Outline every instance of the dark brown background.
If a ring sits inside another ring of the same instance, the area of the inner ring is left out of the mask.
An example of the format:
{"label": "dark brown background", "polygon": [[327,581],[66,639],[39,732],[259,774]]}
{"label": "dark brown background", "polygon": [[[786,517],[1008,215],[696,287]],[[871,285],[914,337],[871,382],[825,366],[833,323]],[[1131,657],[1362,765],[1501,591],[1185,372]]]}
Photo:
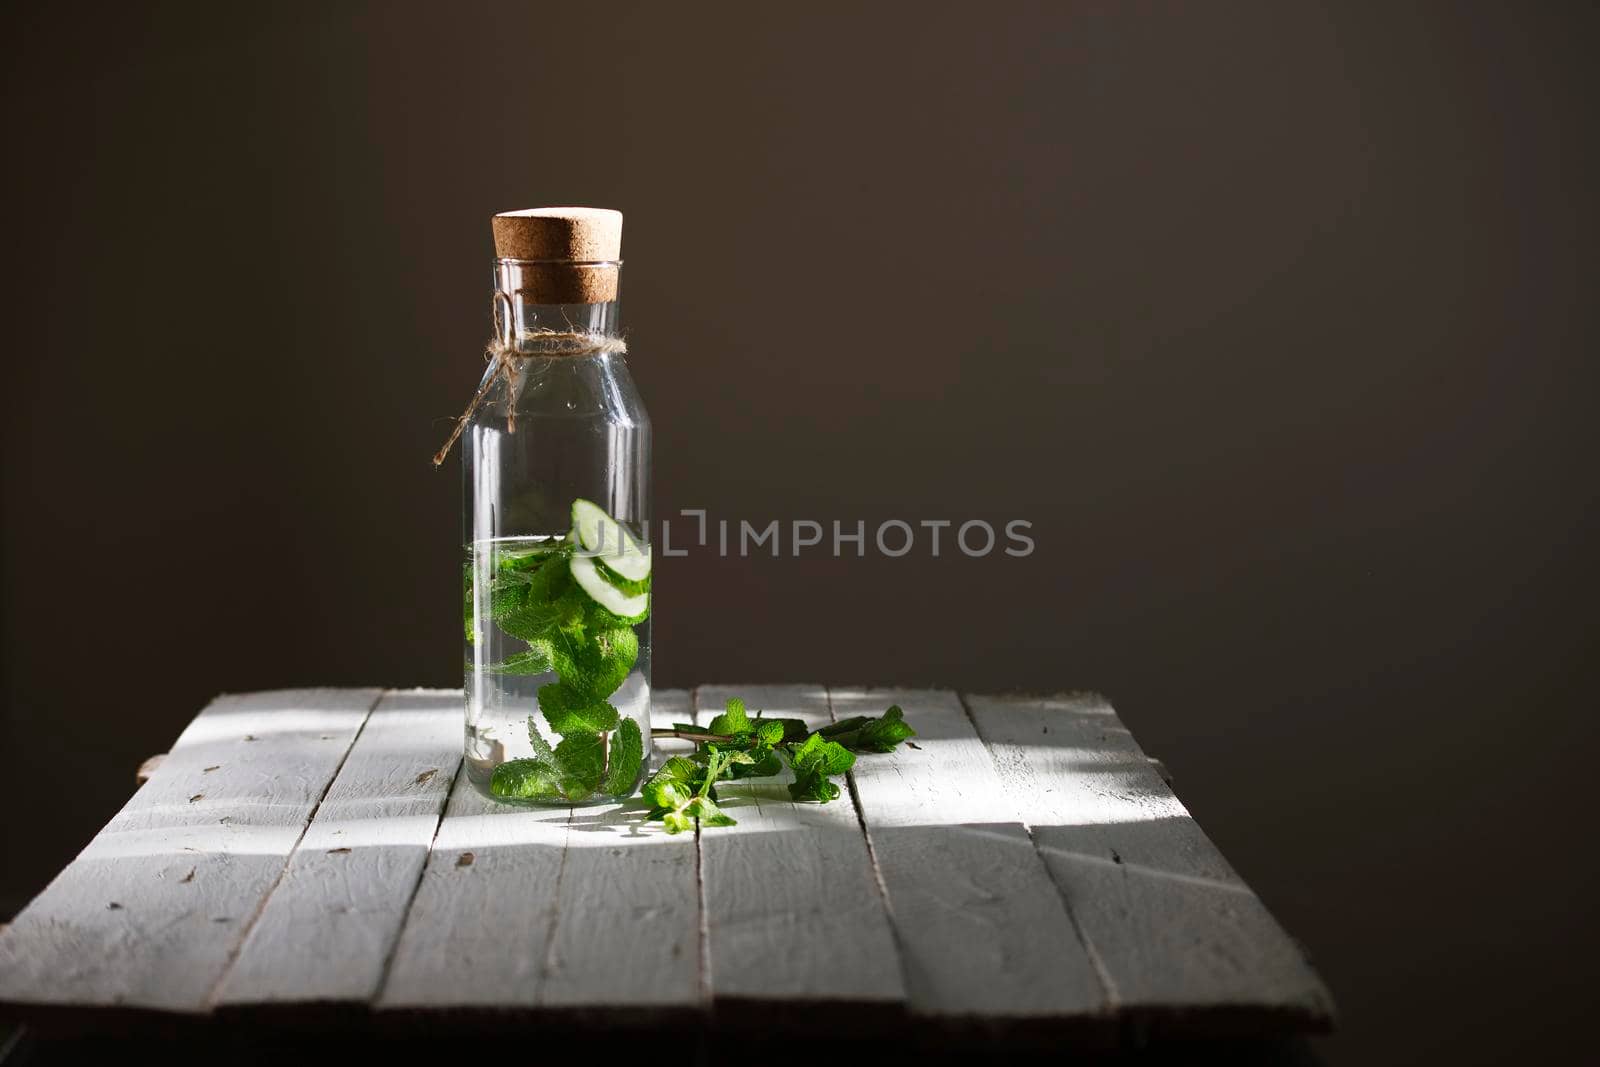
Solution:
{"label": "dark brown background", "polygon": [[698,506],[732,519],[1030,518],[1039,544],[1032,558],[670,560],[661,565],[656,680],[842,679],[1108,691],[1218,842],[1320,963],[1347,1016],[1329,1056],[1350,1063],[1496,1059],[1567,1040],[1592,1012],[1593,894],[1591,794],[1593,606],[1594,114],[1583,75],[1597,20],[1560,7],[1279,4],[637,8],[344,5],[6,6],[4,116],[4,908],[18,909],[127,797],[135,768],[217,691],[314,683],[457,683],[459,475],[427,464],[482,365],[493,210],[578,201],[627,212],[625,294],[635,373],[655,419],[657,513]]}

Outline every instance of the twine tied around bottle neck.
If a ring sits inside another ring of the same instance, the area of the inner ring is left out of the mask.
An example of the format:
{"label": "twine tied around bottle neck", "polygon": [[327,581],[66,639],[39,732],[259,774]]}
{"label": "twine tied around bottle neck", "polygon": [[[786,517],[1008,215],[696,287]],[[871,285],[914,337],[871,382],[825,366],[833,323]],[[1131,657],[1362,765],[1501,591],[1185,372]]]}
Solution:
{"label": "twine tied around bottle neck", "polygon": [[521,364],[533,359],[627,353],[627,346],[624,338],[599,333],[550,329],[520,330],[514,344],[496,338],[487,345],[484,356],[492,368],[454,427],[444,445],[432,458],[436,468],[441,465],[473,416],[483,403],[494,384],[503,378],[506,384],[507,432],[515,432],[515,405],[514,386]]}

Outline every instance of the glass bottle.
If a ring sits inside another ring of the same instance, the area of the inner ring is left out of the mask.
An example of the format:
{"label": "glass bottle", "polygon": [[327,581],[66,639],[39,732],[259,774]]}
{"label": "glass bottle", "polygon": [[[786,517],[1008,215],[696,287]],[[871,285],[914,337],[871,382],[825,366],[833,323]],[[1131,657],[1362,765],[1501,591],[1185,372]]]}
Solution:
{"label": "glass bottle", "polygon": [[620,212],[557,207],[495,216],[495,338],[479,395],[462,429],[464,488],[465,761],[470,780],[485,794],[508,803],[569,805],[632,795],[650,758],[649,504],[650,422],[627,368],[619,321]]}

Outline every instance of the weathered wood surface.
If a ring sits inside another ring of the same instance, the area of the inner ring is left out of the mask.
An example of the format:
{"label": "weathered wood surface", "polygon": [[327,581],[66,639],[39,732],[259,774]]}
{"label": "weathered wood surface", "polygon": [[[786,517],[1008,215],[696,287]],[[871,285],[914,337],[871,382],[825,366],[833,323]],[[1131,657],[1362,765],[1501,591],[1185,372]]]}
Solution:
{"label": "weathered wood surface", "polygon": [[829,1014],[873,1028],[1036,1029],[1117,1034],[1127,1026],[1326,1028],[1332,1001],[1298,949],[1211,844],[1101,697],[964,698],[945,690],[855,690],[817,686],[713,686],[655,693],[656,725],[708,720],[735,694],[770,715],[803,717],[813,726],[898,703],[919,732],[915,747],[859,758],[846,796],[829,805],[792,803],[784,777],[727,784],[718,791],[739,826],[669,837],[634,803],[526,810],[485,801],[460,772],[460,692],[309,690],[220,698],[192,723],[142,788],[73,863],[0,936],[0,1016],[67,1012],[80,1022],[112,1009],[139,1008],[175,1017],[324,1003],[374,1009],[373,1019],[465,1010],[571,1019],[775,1026],[827,1004],[865,1009]]}
{"label": "weathered wood surface", "polygon": [[376,995],[429,850],[462,753],[462,697],[458,691],[388,692],[367,720],[343,764],[213,1000],[216,1004],[247,1005],[270,1002],[343,1001],[367,1003]]}
{"label": "weathered wood surface", "polygon": [[149,780],[74,861],[16,919],[0,940],[0,1004],[63,1004],[156,1009],[186,1014],[206,1011],[251,922],[279,880],[289,858],[379,694],[379,690],[308,690],[219,697],[189,725]]}
{"label": "weathered wood surface", "polygon": [[[547,956],[549,968],[540,1004],[551,1009],[613,1009],[622,1013],[699,1007],[704,1001],[700,962],[701,937],[696,842],[690,834],[669,836],[643,821],[644,812],[638,804],[611,804],[572,812],[555,922]],[[692,706],[687,691],[656,692],[652,712],[655,726],[689,721]]]}
{"label": "weathered wood surface", "polygon": [[[384,1010],[448,1007],[511,1010],[597,1009],[638,1010],[700,1003],[699,910],[694,837],[671,837],[643,824],[637,805],[608,804],[579,808],[511,808],[485,799],[463,775],[457,779],[377,1006]],[[656,691],[652,714],[659,725],[688,720],[692,707],[686,691]]]}
{"label": "weathered wood surface", "polygon": [[989,1018],[1096,1015],[1106,1007],[1104,991],[1064,904],[956,694],[950,691],[836,690],[830,695],[834,718],[882,714],[886,706],[899,704],[919,731],[913,747],[904,745],[890,760],[861,755],[851,775],[859,808],[888,903],[913,1011],[919,1014]]}
{"label": "weathered wood surface", "polygon": [[1314,1026],[1332,1018],[1331,996],[1302,953],[1192,819],[1105,699],[1094,693],[1053,698],[968,697],[972,718],[991,752],[1008,796],[1032,827],[1034,839],[1077,922],[1085,944],[1104,970],[1114,1008],[1149,1016],[1180,1011],[1241,1010],[1282,1015]]}
{"label": "weathered wood surface", "polygon": [[[703,831],[700,843],[709,989],[714,1000],[752,1000],[787,1006],[808,1001],[905,1004],[906,995],[893,935],[855,810],[850,803],[795,804],[786,789],[793,776],[786,766],[782,775],[768,779],[749,779],[717,787],[722,807],[739,825]],[[745,701],[749,713],[803,719],[811,730],[831,723],[826,689],[818,686],[703,686],[696,691],[697,724],[704,726],[736,695]]]}
{"label": "weathered wood surface", "polygon": [[557,902],[551,888],[559,885],[568,809],[521,809],[498,805],[483,797],[463,775],[458,775],[395,953],[392,969],[377,1001],[381,1008],[471,1007],[512,1008],[537,1004],[544,975],[549,934]]}

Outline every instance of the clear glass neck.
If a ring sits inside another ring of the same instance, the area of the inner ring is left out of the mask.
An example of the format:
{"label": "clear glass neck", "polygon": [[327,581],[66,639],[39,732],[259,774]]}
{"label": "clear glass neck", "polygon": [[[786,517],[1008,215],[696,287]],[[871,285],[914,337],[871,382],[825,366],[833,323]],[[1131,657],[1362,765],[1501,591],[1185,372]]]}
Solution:
{"label": "clear glass neck", "polygon": [[500,259],[495,264],[495,322],[498,339],[509,347],[536,335],[560,332],[616,337],[621,335],[619,288],[621,262],[569,263]]}

